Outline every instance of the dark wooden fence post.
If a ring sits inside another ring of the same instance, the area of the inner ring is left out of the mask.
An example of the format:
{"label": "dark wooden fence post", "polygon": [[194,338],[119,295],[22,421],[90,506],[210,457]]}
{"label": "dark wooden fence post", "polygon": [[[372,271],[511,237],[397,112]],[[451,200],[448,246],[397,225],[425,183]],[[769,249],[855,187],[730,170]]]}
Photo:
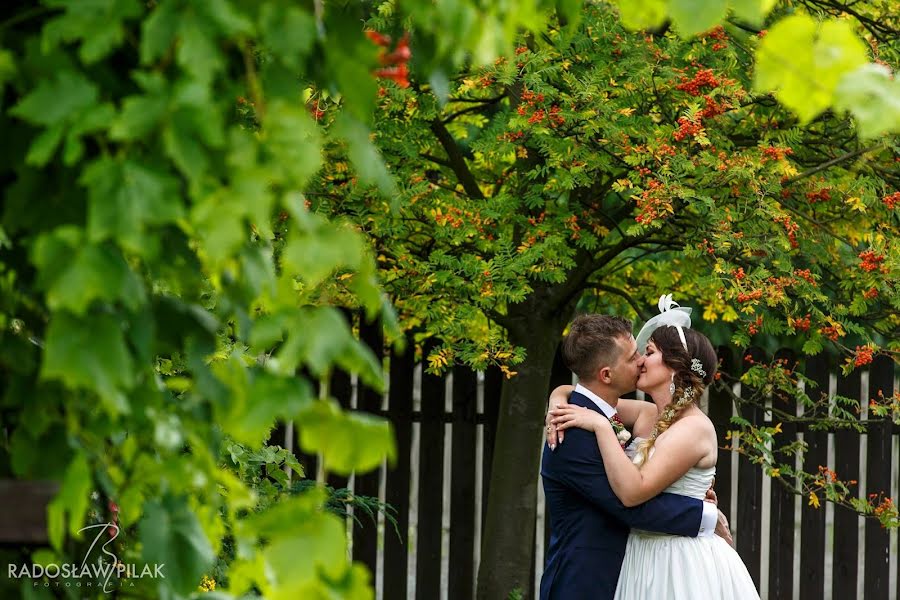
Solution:
{"label": "dark wooden fence post", "polygon": [[407,598],[407,570],[411,467],[411,444],[412,436],[414,352],[411,339],[404,354],[399,356],[395,355],[390,358],[389,415],[395,432],[397,447],[397,463],[386,472],[386,496],[385,501],[396,510],[397,531],[386,523],[384,546],[384,590],[390,591],[390,597]]}
{"label": "dark wooden fence post", "polygon": [[[769,551],[769,573],[768,594],[770,598],[791,598],[793,593],[794,513],[795,495],[777,478],[773,478],[771,484],[770,540]],[[792,396],[777,394],[772,399],[772,408],[792,415],[796,415],[796,402]],[[781,350],[775,354],[775,359],[781,361],[784,368],[793,370],[796,365],[796,356],[789,350]],[[796,438],[797,430],[796,423],[784,420],[782,426],[782,434],[778,438],[792,441]],[[775,455],[793,466],[794,455]],[[773,423],[780,423],[782,419],[773,414]]]}
{"label": "dark wooden fence post", "polygon": [[[737,550],[744,561],[758,590],[760,586],[761,556],[761,523],[759,517],[762,507],[762,472],[758,465],[752,464],[747,460],[740,460],[738,468],[738,478],[739,500],[736,533]],[[742,408],[742,416],[755,425],[761,425],[763,421],[763,408],[758,404],[751,404]],[[751,357],[754,362],[767,362],[764,352],[757,348],[750,348],[746,353],[743,367],[744,371],[751,366],[746,357]],[[750,397],[755,391],[748,389],[742,389],[742,397]]]}
{"label": "dark wooden fence post", "polygon": [[[376,572],[378,545],[378,529],[375,515],[361,514],[357,508],[353,530],[353,559],[365,564],[370,570],[373,576],[373,583],[377,578]],[[379,322],[368,324],[363,322],[360,327],[360,338],[374,353],[380,364],[383,356],[383,331]],[[372,414],[376,414],[381,410],[382,394],[365,386],[360,382],[357,387],[357,409]],[[356,473],[354,480],[354,494],[375,497],[379,494],[379,468],[367,473]]]}
{"label": "dark wooden fence post", "polygon": [[[444,421],[445,382],[443,378],[422,372],[422,419],[420,433],[417,546],[416,553],[416,600],[432,600],[440,597],[443,477]],[[426,347],[425,354],[427,358],[430,349]]]}
{"label": "dark wooden fence post", "polygon": [[456,367],[453,372],[453,405],[451,495],[448,598],[468,598],[472,596],[475,578],[473,558],[475,546],[475,470],[477,391],[477,374],[468,367]]}
{"label": "dark wooden fence post", "polygon": [[503,374],[498,368],[492,367],[485,370],[484,393],[484,405],[483,456],[482,472],[483,476],[481,507],[482,523],[482,531],[484,531],[484,523],[488,501],[492,468],[493,452],[499,415],[500,398],[503,384]]}
{"label": "dark wooden fence post", "polygon": [[[892,439],[892,423],[890,419],[873,419],[871,410],[868,417],[870,421],[867,434],[867,465],[866,476],[867,492],[876,494],[883,493],[886,498],[891,495]],[[884,529],[877,520],[868,518],[865,529],[865,569],[864,596],[866,600],[875,599],[887,599],[890,594],[889,586],[890,538],[888,530]],[[886,399],[891,397],[894,390],[894,363],[891,357],[882,355],[876,357],[870,369],[869,384],[869,398],[878,399],[880,391]]]}
{"label": "dark wooden fence post", "polygon": [[[825,515],[824,505],[819,508],[811,507],[805,499],[802,503],[801,521],[800,600],[821,600],[824,596]],[[822,393],[828,395],[830,362],[826,354],[806,357],[805,375],[816,383],[817,387],[813,389],[806,388],[806,393],[813,399],[818,399]],[[803,469],[808,472],[817,470],[819,465],[824,465],[827,460],[827,434],[807,429],[803,436],[808,448],[803,461]]]}
{"label": "dark wooden fence post", "polygon": [[[859,546],[858,537],[859,518],[856,512],[842,507],[834,507],[834,529],[832,594],[834,598],[850,598],[855,596],[857,587]],[[854,430],[844,429],[834,433],[835,463],[834,470],[839,478],[845,481],[850,480],[858,481],[860,472],[859,465],[860,452],[859,448],[860,434]],[[859,401],[861,393],[861,372],[857,369],[846,376],[838,373],[836,394]],[[858,486],[850,486],[852,493],[858,493]]]}
{"label": "dark wooden fence post", "polygon": [[[730,421],[733,413],[733,400],[729,391],[716,389],[716,386],[711,386],[709,390],[708,415],[715,427],[720,446],[716,467],[715,491],[718,499],[718,506],[729,519],[734,518],[729,513],[731,505],[732,491],[732,451],[722,446],[731,447],[731,442],[725,443],[726,432],[733,428]],[[724,374],[735,375],[740,375],[739,365],[735,364],[734,355],[730,347],[721,346],[717,349],[720,362],[719,371]]]}

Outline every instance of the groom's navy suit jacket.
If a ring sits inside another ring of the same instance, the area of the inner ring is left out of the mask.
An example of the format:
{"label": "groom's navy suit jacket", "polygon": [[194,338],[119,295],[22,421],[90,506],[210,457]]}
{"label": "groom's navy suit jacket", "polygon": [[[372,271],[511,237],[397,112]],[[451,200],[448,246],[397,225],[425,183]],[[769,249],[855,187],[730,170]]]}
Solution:
{"label": "groom's navy suit jacket", "polygon": [[[610,486],[594,433],[573,427],[565,432],[564,443],[558,444],[554,452],[544,445],[541,473],[546,501],[551,520],[551,533],[546,564],[540,587],[540,600],[613,600],[630,528],[635,528],[684,536],[696,536],[700,527],[702,512],[702,500],[664,493],[637,507],[627,508],[618,499]],[[602,412],[590,399],[580,393],[572,393],[569,403]]]}

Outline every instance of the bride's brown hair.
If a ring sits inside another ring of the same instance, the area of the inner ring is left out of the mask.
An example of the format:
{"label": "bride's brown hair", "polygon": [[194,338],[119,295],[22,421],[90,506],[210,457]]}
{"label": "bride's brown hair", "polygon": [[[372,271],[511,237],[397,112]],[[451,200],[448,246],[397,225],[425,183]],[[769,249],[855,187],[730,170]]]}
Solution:
{"label": "bride's brown hair", "polygon": [[[699,400],[705,387],[713,381],[718,363],[716,352],[707,337],[691,329],[683,329],[687,346],[686,351],[676,326],[664,326],[655,330],[650,338],[660,353],[664,364],[673,369],[675,389],[671,402],[662,412],[649,438],[640,444],[638,449],[642,463],[646,462],[658,436],[668,429],[688,407]],[[701,376],[697,371],[691,368],[693,359],[698,359],[705,375]]]}

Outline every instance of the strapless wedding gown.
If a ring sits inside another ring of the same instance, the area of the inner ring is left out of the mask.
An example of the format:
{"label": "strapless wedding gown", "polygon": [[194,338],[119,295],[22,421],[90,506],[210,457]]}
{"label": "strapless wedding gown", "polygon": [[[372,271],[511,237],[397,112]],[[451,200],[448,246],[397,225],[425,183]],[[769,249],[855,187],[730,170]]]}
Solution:
{"label": "strapless wedding gown", "polygon": [[[757,600],[759,595],[750,576],[738,553],[718,535],[691,538],[633,530],[629,536],[624,560],[614,600],[695,600],[699,598],[710,600]],[[693,468],[664,491],[703,500],[715,474],[715,467],[701,469]]]}

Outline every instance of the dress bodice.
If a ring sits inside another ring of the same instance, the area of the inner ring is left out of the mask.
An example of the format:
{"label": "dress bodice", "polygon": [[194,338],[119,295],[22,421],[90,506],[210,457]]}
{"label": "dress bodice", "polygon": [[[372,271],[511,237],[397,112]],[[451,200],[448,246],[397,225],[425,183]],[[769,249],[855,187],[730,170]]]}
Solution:
{"label": "dress bodice", "polygon": [[[666,492],[700,499],[704,499],[707,491],[711,485],[716,471],[715,466],[704,468],[692,467],[681,477],[664,490]],[[642,438],[636,438],[634,443],[630,446],[629,450],[636,449],[643,440]],[[640,455],[635,453],[632,457],[632,461],[640,467],[641,459]],[[650,451],[651,457],[655,451],[655,448]]]}

